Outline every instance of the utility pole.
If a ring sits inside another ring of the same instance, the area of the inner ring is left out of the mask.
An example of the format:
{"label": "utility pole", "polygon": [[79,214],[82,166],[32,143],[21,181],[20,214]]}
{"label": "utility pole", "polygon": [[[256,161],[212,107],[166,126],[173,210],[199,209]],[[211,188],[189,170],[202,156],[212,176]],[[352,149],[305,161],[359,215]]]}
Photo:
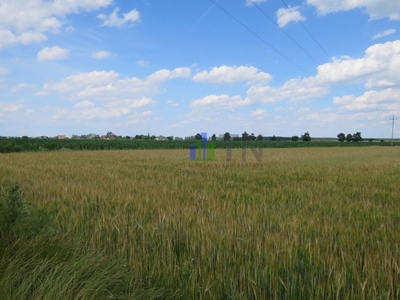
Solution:
{"label": "utility pole", "polygon": [[392,131],[391,142],[391,146],[393,146],[393,140],[394,126],[394,121],[398,119],[393,117],[395,116],[393,115],[394,116],[390,119],[392,122]]}

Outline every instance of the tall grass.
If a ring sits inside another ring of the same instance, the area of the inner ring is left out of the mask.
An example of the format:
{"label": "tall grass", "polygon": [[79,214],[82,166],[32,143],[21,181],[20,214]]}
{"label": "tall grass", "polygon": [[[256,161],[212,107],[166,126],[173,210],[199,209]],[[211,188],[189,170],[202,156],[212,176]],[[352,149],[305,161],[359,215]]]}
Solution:
{"label": "tall grass", "polygon": [[[179,150],[149,151],[61,152],[2,154],[0,162],[0,183],[9,180],[17,181],[23,189],[23,199],[41,209],[46,209],[55,221],[55,232],[46,251],[61,244],[80,250],[64,256],[62,265],[56,263],[47,256],[47,260],[41,260],[38,256],[27,254],[29,262],[44,272],[37,278],[27,271],[27,278],[19,277],[41,298],[52,297],[52,291],[35,286],[35,282],[46,282],[49,277],[56,282],[70,282],[71,278],[81,278],[79,274],[88,274],[83,281],[100,293],[99,282],[107,291],[106,277],[116,280],[120,297],[136,299],[133,292],[150,293],[156,298],[215,299],[400,299],[400,235],[400,210],[398,184],[400,176],[400,148],[369,147],[365,148],[268,149],[263,150],[263,161],[259,163],[248,153],[249,162],[241,162],[241,151],[233,150],[233,162],[225,162],[225,151],[217,150],[217,162],[190,162],[188,151]],[[4,257],[10,257],[15,261],[14,274],[23,269],[23,263],[18,264],[18,259],[31,250],[17,251],[13,257],[6,246]],[[11,273],[3,267],[3,289],[17,286],[6,277]],[[79,287],[74,287],[66,297],[79,297]],[[108,266],[105,273],[97,272],[101,265]],[[106,262],[118,261],[114,269]],[[81,299],[90,299],[91,293],[82,295]],[[104,292],[97,299],[108,298]]]}

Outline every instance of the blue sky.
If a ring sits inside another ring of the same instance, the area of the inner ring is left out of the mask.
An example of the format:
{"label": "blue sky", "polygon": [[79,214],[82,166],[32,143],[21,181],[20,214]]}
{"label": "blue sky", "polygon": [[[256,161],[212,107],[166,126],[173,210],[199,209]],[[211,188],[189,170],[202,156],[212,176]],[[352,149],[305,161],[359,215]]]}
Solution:
{"label": "blue sky", "polygon": [[[221,134],[226,132],[286,136],[300,135],[308,131],[312,137],[335,137],[339,132],[349,133],[362,132],[362,137],[391,137],[391,117],[400,115],[400,1],[386,0],[233,0],[171,0],[142,0],[132,1],[108,0],[0,0],[0,136],[47,136],[113,132],[119,135],[153,134],[185,137],[201,132]],[[399,119],[395,124],[395,136],[400,137]]]}

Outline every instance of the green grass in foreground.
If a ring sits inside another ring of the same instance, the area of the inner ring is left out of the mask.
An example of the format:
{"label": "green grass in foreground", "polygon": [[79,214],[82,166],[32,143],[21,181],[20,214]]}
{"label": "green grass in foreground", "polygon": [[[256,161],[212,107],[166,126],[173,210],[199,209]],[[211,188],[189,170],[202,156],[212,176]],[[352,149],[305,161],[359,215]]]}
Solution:
{"label": "green grass in foreground", "polygon": [[[0,270],[0,288],[2,299],[29,299],[30,294],[39,299],[55,298],[60,299],[178,299],[400,299],[400,235],[400,209],[398,185],[400,177],[400,148],[367,147],[363,148],[330,148],[264,149],[262,163],[256,163],[248,153],[249,162],[240,162],[241,152],[234,150],[233,162],[225,163],[225,151],[217,150],[217,162],[189,162],[187,150],[149,151],[57,152],[2,154],[0,162],[0,184],[9,181],[18,182],[23,192],[21,196],[25,206],[19,206],[24,213],[11,226],[3,225]],[[3,217],[10,210],[3,198]],[[9,200],[9,190],[4,189],[3,194]],[[34,229],[30,234],[24,234],[29,228]]]}

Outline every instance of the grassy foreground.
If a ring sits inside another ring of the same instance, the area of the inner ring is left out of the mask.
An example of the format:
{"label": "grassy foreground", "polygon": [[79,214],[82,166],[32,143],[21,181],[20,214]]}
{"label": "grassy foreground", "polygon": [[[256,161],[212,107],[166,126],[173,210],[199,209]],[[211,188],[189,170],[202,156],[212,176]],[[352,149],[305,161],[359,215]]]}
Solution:
{"label": "grassy foreground", "polygon": [[[157,150],[53,152],[0,154],[0,183],[3,187],[0,257],[0,299],[400,299],[400,147],[361,147],[356,148],[323,148],[263,149],[263,162],[257,163],[248,150],[246,162],[241,162],[241,150],[233,150],[233,162],[225,162],[225,151],[217,149],[217,162],[190,162],[188,150]],[[10,224],[10,200],[14,197],[21,197],[20,215]],[[21,190],[7,188],[11,182],[17,182]]]}

